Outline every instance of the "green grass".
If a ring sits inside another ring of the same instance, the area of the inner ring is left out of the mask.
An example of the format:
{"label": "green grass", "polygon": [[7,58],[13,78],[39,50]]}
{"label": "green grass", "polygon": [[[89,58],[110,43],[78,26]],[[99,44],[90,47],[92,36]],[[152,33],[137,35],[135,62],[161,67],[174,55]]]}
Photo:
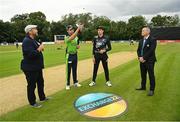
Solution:
{"label": "green grass", "polygon": [[[9,76],[17,74],[22,73],[20,69],[20,64],[22,57],[21,47],[18,50],[14,47],[16,46],[0,46],[0,78]],[[44,55],[45,67],[50,67],[58,65],[65,63],[65,45],[61,44],[63,45],[46,45],[45,48]],[[92,57],[92,44],[81,44],[81,48],[79,51],[79,60],[87,59]],[[136,50],[136,46],[129,46],[129,44],[127,43],[123,44],[120,43],[116,44],[112,44],[112,46],[113,50],[109,53],[112,53],[122,51],[134,51]],[[60,51],[56,48],[60,48],[61,47]]]}
{"label": "green grass", "polygon": [[[81,115],[75,110],[73,106],[73,102],[79,97],[85,94],[96,92],[102,92],[113,93],[118,95],[124,98],[128,103],[128,111],[124,114],[115,118],[109,119],[113,121],[122,120],[137,120],[135,121],[146,120],[148,121],[153,120],[160,120],[164,121],[169,120],[169,121],[176,120],[180,120],[180,76],[179,78],[180,70],[180,44],[170,44],[162,46],[160,44],[157,49],[157,55],[158,61],[155,66],[156,80],[156,89],[154,97],[149,97],[146,95],[148,91],[136,91],[135,88],[139,87],[140,83],[140,77],[138,61],[134,60],[110,70],[110,74],[113,85],[113,88],[107,88],[104,83],[104,74],[98,75],[97,81],[97,85],[94,87],[89,87],[88,83],[90,79],[88,79],[82,83],[83,87],[81,88],[73,88],[69,91],[62,90],[52,95],[53,99],[47,102],[43,103],[43,108],[39,109],[34,109],[27,106],[18,109],[1,116],[0,120],[34,120],[38,121],[43,120],[71,120],[86,121],[90,120],[94,121],[96,119],[86,117]],[[149,88],[149,80],[147,84]]]}

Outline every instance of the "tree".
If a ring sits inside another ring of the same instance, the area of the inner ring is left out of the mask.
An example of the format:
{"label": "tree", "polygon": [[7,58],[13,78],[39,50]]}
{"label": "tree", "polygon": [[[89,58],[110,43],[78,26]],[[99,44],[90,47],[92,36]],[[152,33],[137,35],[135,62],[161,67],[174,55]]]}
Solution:
{"label": "tree", "polygon": [[[24,29],[28,23],[27,20],[29,16],[30,15],[26,13],[21,15],[19,14],[18,14],[14,16],[11,18],[11,23],[13,28],[12,30],[13,32],[12,31],[13,34],[15,39],[19,41],[22,41],[25,35]],[[16,40],[11,40],[11,42],[13,42]]]}
{"label": "tree", "polygon": [[147,22],[143,16],[135,16],[130,18],[127,23],[123,21],[113,21],[108,18],[109,17],[104,16],[100,16],[92,15],[91,13],[73,14],[72,13],[62,16],[60,20],[56,22],[51,22],[51,23],[46,20],[46,18],[45,14],[39,11],[39,12],[28,13],[22,14],[18,14],[14,16],[11,18],[11,22],[4,22],[0,19],[0,42],[5,41],[13,43],[15,40],[22,41],[25,35],[24,28],[29,24],[34,24],[38,25],[38,31],[39,35],[37,39],[41,39],[43,41],[53,41],[53,36],[55,35],[64,34],[62,35],[67,34],[66,30],[66,26],[68,25],[72,25],[74,26],[79,23],[83,23],[85,26],[84,30],[82,31],[80,36],[80,40],[92,40],[95,35],[97,35],[97,30],[96,30],[98,26],[103,26],[105,29],[105,34],[109,35],[111,40],[121,40],[134,39],[138,39],[140,38],[140,34],[142,27],[146,25],[155,26],[163,26],[167,27],[172,26],[180,26],[180,20],[178,15],[172,16],[164,16],[158,15],[152,18],[150,23],[147,23]]}
{"label": "tree", "polygon": [[13,34],[13,29],[14,29],[11,23],[9,22],[3,22],[1,19],[0,22],[0,42],[6,42],[11,43],[13,39],[14,40],[15,40],[14,33]]}
{"label": "tree", "polygon": [[50,27],[51,29],[52,36],[53,35],[61,35],[59,34],[64,35],[66,34],[66,29],[64,25],[63,25],[61,21],[57,21],[59,22],[52,22]]}
{"label": "tree", "polygon": [[43,41],[51,41],[52,37],[51,31],[50,28],[51,30],[50,26],[50,22],[47,21],[46,18],[45,14],[41,12],[32,12],[34,13],[30,13],[27,22],[28,20],[28,24],[34,24],[38,26],[38,35],[39,33],[38,39],[41,39]]}
{"label": "tree", "polygon": [[178,25],[180,21],[179,16],[177,15],[173,15],[175,16],[167,16],[167,25],[165,26],[178,26]]}
{"label": "tree", "polygon": [[63,25],[67,26],[68,25],[75,25],[78,19],[78,16],[77,15],[73,15],[72,13],[65,15],[61,17],[61,21]]}
{"label": "tree", "polygon": [[105,29],[105,34],[110,35],[110,30],[111,22],[110,24],[111,20],[107,17],[103,16],[97,17],[99,16],[94,16],[94,19],[92,21],[92,30],[91,28],[93,35],[97,35],[97,30],[96,30],[98,26],[103,26]]}
{"label": "tree", "polygon": [[140,33],[142,28],[146,25],[147,25],[147,23],[144,17],[140,16],[135,16],[133,17],[128,20],[127,31],[129,38],[130,39],[139,39],[140,37]]}
{"label": "tree", "polygon": [[118,39],[122,40],[127,39],[128,39],[127,28],[127,23],[123,21],[118,21],[117,23],[117,27]]}
{"label": "tree", "polygon": [[178,26],[179,22],[180,22],[179,17],[178,15],[172,16],[164,16],[158,15],[154,17],[151,19],[151,25],[154,26],[167,26],[165,27],[174,26]]}
{"label": "tree", "polygon": [[112,40],[122,40],[127,38],[127,26],[126,22],[120,21],[114,22],[116,21],[111,21],[110,32],[110,36]]}

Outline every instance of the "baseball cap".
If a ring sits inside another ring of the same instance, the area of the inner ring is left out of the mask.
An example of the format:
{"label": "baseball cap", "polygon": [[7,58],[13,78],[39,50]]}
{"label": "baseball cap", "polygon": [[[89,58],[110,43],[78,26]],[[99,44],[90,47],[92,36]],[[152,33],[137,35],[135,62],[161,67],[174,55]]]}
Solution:
{"label": "baseball cap", "polygon": [[26,34],[27,33],[34,28],[37,28],[37,25],[27,25],[24,30],[25,30]]}

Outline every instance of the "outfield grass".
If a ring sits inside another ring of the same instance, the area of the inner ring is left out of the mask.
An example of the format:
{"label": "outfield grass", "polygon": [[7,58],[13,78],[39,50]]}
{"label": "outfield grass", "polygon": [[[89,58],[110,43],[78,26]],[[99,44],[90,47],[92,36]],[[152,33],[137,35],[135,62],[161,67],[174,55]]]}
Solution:
{"label": "outfield grass", "polygon": [[88,79],[82,83],[83,87],[81,88],[73,88],[69,91],[62,90],[51,96],[53,99],[45,103],[43,103],[43,107],[39,109],[35,109],[28,107],[30,106],[25,106],[0,117],[0,120],[37,120],[35,121],[44,120],[75,120],[82,121],[95,120],[81,115],[74,109],[73,104],[78,97],[88,93],[97,92],[102,92],[113,93],[122,97],[128,102],[128,111],[121,116],[114,118],[108,120],[134,120],[138,121],[143,120],[164,120],[162,121],[169,120],[169,121],[176,120],[180,120],[180,81],[180,75],[179,77],[180,71],[180,44],[169,44],[164,46],[159,45],[157,49],[157,55],[158,61],[155,68],[156,76],[156,89],[154,97],[149,97],[146,95],[148,91],[136,91],[135,88],[139,86],[140,82],[140,77],[138,61],[134,60],[115,68],[110,70],[110,74],[113,85],[113,88],[107,88],[104,83],[104,74],[98,75],[97,81],[97,85],[94,87],[89,87],[88,84],[90,79]]}
{"label": "outfield grass", "polygon": [[[21,46],[18,50],[14,47],[16,46],[0,46],[0,78],[5,77],[16,74],[21,73],[20,66],[20,62],[22,58]],[[45,67],[50,67],[58,65],[65,63],[65,45],[61,44],[63,45],[46,45],[45,48],[44,55]],[[81,60],[89,58],[92,56],[92,44],[81,44],[81,48],[79,51],[79,60]],[[122,51],[134,51],[136,50],[136,46],[129,46],[129,43],[123,43],[125,44],[118,43],[116,44],[112,44],[112,46],[113,50],[109,53],[112,53]]]}

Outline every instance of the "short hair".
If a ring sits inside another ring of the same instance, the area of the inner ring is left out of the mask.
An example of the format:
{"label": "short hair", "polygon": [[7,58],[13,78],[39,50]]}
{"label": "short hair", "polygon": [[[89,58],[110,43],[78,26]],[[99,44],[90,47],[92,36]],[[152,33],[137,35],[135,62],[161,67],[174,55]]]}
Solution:
{"label": "short hair", "polygon": [[97,30],[100,29],[104,30],[105,32],[105,28],[103,26],[99,26],[98,25]]}
{"label": "short hair", "polygon": [[151,28],[148,26],[146,26],[142,27],[147,29],[149,33],[151,32]]}
{"label": "short hair", "polygon": [[74,29],[75,28],[71,25],[68,25],[66,28],[67,32],[70,28]]}

